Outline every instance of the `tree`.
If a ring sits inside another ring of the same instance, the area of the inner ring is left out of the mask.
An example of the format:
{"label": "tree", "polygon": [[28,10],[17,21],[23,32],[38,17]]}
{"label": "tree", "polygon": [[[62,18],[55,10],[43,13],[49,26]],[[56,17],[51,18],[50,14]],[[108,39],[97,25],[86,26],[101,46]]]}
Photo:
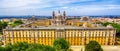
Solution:
{"label": "tree", "polygon": [[103,49],[102,49],[100,44],[98,42],[94,41],[90,41],[85,47],[85,51],[103,51]]}
{"label": "tree", "polygon": [[4,47],[0,47],[0,51],[5,51],[5,48]]}
{"label": "tree", "polygon": [[13,27],[17,26],[17,24],[14,24],[14,23],[10,25]]}
{"label": "tree", "polygon": [[50,46],[44,46],[43,51],[55,51],[55,48],[54,48]]}
{"label": "tree", "polygon": [[3,29],[7,27],[6,26],[8,25],[8,23],[3,21],[2,23],[2,27]]}
{"label": "tree", "polygon": [[7,44],[5,47],[5,51],[12,51],[12,45],[11,44]]}
{"label": "tree", "polygon": [[7,24],[8,26],[7,22],[1,21],[0,22],[0,34],[2,34],[2,31],[5,27],[6,29]]}
{"label": "tree", "polygon": [[29,44],[25,42],[19,42],[14,44],[10,45],[12,44],[7,44],[4,49],[4,47],[0,47],[0,51],[2,50],[3,51],[55,51],[55,48],[54,48],[50,46],[43,45],[34,43],[35,44],[31,43],[33,44]]}
{"label": "tree", "polygon": [[13,22],[16,24],[23,24],[22,20],[17,20]]}
{"label": "tree", "polygon": [[53,44],[53,46],[56,50],[63,51],[67,51],[67,50],[70,46],[70,44],[63,38],[59,38],[55,40]]}
{"label": "tree", "polygon": [[25,51],[28,47],[29,44],[25,42],[19,42],[12,45],[12,51]]}
{"label": "tree", "polygon": [[0,22],[0,30],[4,29],[5,27],[6,29],[7,23],[8,22],[0,21]]}
{"label": "tree", "polygon": [[27,47],[26,51],[41,51],[43,48],[43,46],[39,44],[29,44],[28,49]]}
{"label": "tree", "polygon": [[14,27],[18,25],[23,24],[22,20],[17,20],[13,22],[10,22],[11,26]]}

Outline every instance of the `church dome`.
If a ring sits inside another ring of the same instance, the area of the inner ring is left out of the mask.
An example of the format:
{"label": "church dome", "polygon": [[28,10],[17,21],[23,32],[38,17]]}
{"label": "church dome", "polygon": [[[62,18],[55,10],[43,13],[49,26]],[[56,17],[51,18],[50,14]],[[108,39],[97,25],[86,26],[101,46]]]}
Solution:
{"label": "church dome", "polygon": [[61,17],[61,15],[62,14],[58,13],[57,17]]}
{"label": "church dome", "polygon": [[57,17],[58,20],[61,20],[62,19],[62,15],[60,13],[60,11],[59,11],[56,17]]}

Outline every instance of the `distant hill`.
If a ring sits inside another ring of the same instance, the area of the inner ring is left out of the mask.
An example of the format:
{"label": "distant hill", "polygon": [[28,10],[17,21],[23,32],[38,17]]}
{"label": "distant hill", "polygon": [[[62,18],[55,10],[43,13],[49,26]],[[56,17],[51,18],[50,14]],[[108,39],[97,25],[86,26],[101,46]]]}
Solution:
{"label": "distant hill", "polygon": [[[19,19],[22,18],[26,18],[27,19],[33,17],[31,16],[0,16],[0,19],[8,18],[6,19],[15,18]],[[90,16],[88,17],[95,18],[103,17],[106,18],[120,18],[120,16]],[[37,18],[49,18],[49,19],[53,16],[34,16]],[[80,18],[82,16],[66,16],[69,17]]]}

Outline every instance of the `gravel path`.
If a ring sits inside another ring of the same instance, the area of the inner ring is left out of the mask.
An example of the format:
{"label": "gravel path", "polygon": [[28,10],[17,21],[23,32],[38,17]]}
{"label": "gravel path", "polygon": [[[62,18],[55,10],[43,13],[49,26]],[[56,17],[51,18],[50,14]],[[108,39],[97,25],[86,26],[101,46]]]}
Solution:
{"label": "gravel path", "polygon": [[[103,50],[106,51],[120,51],[120,46],[102,46]],[[72,46],[70,48],[74,50],[72,51],[84,51],[84,46]]]}

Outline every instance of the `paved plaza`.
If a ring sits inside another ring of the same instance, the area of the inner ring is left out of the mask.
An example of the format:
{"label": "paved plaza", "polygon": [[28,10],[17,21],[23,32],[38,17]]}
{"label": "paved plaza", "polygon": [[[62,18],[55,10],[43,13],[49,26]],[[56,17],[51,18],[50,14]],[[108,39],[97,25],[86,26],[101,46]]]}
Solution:
{"label": "paved plaza", "polygon": [[[120,51],[120,46],[102,46],[103,50],[106,51]],[[84,51],[84,46],[72,46],[70,48],[74,50],[72,51]]]}

